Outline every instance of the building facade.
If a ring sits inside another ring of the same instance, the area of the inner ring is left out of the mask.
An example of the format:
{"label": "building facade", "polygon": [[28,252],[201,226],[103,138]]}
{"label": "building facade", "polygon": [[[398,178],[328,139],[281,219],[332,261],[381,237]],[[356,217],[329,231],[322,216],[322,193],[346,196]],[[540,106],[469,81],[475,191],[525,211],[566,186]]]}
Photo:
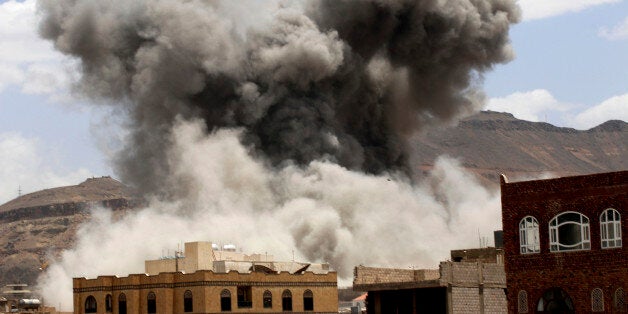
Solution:
{"label": "building facade", "polygon": [[357,291],[368,291],[366,305],[368,314],[407,313],[441,313],[445,314],[458,313],[507,313],[505,288],[506,282],[503,264],[497,261],[501,261],[501,250],[493,248],[463,250],[452,251],[452,260],[459,260],[441,262],[438,269],[424,269],[420,270],[404,269],[377,268],[360,266],[355,268],[354,275],[353,289]]}
{"label": "building facade", "polygon": [[74,313],[150,314],[155,313],[223,313],[227,312],[246,313],[276,313],[289,311],[296,313],[338,313],[337,273],[329,270],[329,265],[312,263],[272,261],[272,256],[256,254],[249,255],[236,251],[234,246],[230,245],[220,248],[209,242],[185,242],[185,252],[176,252],[174,256],[145,261],[145,274],[134,274],[126,277],[100,276],[95,279],[73,278]]}
{"label": "building facade", "polygon": [[74,313],[114,313],[118,314],[136,313],[140,314],[157,313],[223,313],[227,312],[244,313],[276,313],[288,311],[295,313],[338,313],[337,278],[336,273],[316,274],[309,272],[294,274],[285,272],[269,274],[264,272],[239,273],[234,271],[223,273],[202,270],[191,274],[177,273],[162,273],[152,276],[144,274],[133,274],[126,277],[100,276],[95,279],[73,278]]}
{"label": "building facade", "polygon": [[542,312],[565,313],[589,313],[593,312],[626,313],[625,292],[628,286],[628,251],[623,249],[628,221],[628,171],[616,172],[542,180],[509,183],[505,176],[501,176],[502,218],[508,305],[509,313],[531,313]]}

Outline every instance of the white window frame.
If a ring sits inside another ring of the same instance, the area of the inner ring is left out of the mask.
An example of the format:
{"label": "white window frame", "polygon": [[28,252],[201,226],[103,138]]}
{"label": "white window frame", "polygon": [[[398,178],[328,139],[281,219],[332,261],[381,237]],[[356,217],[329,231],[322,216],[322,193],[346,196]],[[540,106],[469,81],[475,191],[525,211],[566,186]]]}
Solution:
{"label": "white window frame", "polygon": [[[604,210],[600,216],[600,227],[601,249],[619,248],[623,247],[622,246],[621,217],[620,213],[616,210],[612,208],[607,208],[609,209]],[[613,233],[612,235],[609,233]]]}
{"label": "white window frame", "polygon": [[[578,212],[570,211],[566,211],[555,216],[550,220],[549,227],[550,249],[551,252],[577,251],[582,250],[590,250],[590,225],[588,217]],[[580,232],[580,242],[569,245],[560,243],[559,234],[559,228],[569,224],[574,224],[579,226]],[[564,221],[559,223],[560,217],[569,214],[575,214],[579,216],[579,221]]]}
{"label": "white window frame", "polygon": [[539,225],[538,221],[535,217],[531,216],[526,216],[521,220],[519,224],[520,246],[520,254],[531,254],[540,252]]}

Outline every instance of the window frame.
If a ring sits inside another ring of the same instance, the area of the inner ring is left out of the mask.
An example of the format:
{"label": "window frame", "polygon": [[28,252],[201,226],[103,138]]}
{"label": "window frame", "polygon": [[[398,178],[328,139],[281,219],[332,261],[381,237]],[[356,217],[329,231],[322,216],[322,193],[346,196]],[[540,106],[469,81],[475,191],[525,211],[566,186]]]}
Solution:
{"label": "window frame", "polygon": [[293,305],[292,294],[290,290],[286,289],[282,292],[282,311],[293,311]]}
{"label": "window frame", "polygon": [[105,298],[105,312],[108,313],[109,313],[113,312],[113,299],[111,294],[107,294]]}
{"label": "window frame", "polygon": [[[600,244],[602,249],[608,249],[621,248],[622,246],[621,216],[621,214],[616,209],[612,208],[606,208],[600,215]],[[613,230],[613,236],[612,238],[609,236],[610,230]],[[611,218],[609,221],[609,215],[610,214]]]}
{"label": "window frame", "polygon": [[118,313],[121,314],[127,314],[127,307],[126,300],[126,296],[124,293],[120,293],[118,296]]}
{"label": "window frame", "polygon": [[265,290],[263,294],[262,305],[263,303],[263,308],[272,308],[272,294],[269,290]]}
{"label": "window frame", "polygon": [[[520,254],[533,254],[540,253],[540,242],[539,225],[538,221],[535,217],[528,215],[521,219],[519,225],[519,234]],[[528,243],[530,239],[534,243]]]}
{"label": "window frame", "polygon": [[603,290],[600,288],[596,288],[591,291],[591,312],[603,312],[605,311],[604,300]]}
{"label": "window frame", "polygon": [[232,311],[231,300],[231,291],[227,289],[223,289],[220,294],[220,298],[221,310],[223,312],[228,312]]}
{"label": "window frame", "polygon": [[98,311],[98,307],[96,298],[92,295],[88,295],[85,300],[84,305],[85,314],[86,313],[97,313]]}
{"label": "window frame", "polygon": [[615,290],[613,300],[613,306],[615,311],[621,313],[625,313],[626,311],[626,306],[624,289],[621,287]]}
{"label": "window frame", "polygon": [[[552,218],[548,224],[549,228],[550,252],[564,252],[590,250],[591,249],[590,228],[590,219],[585,215],[579,212],[571,211],[566,211],[558,214]],[[560,228],[570,224],[577,225],[579,228],[580,242],[573,244],[562,244],[560,241]],[[571,214],[575,214],[579,216],[579,222],[575,221],[569,221],[559,222],[560,218]]]}
{"label": "window frame", "polygon": [[526,291],[524,290],[520,290],[518,293],[518,313],[528,313],[528,307],[529,309],[528,302],[528,296]]}
{"label": "window frame", "polygon": [[156,294],[152,291],[150,291],[147,295],[147,313],[152,314],[157,312]]}
{"label": "window frame", "polygon": [[185,312],[193,312],[193,294],[191,290],[186,290],[183,295],[183,305],[184,309],[182,310]]}
{"label": "window frame", "polygon": [[314,311],[314,296],[312,291],[308,289],[304,291],[303,296],[303,310],[306,311]]}

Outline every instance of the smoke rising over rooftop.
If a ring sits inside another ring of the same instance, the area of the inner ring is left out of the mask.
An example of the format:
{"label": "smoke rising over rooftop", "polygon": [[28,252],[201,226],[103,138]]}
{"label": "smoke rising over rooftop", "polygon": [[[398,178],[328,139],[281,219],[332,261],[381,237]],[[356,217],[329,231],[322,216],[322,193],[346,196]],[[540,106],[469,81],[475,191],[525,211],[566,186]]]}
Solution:
{"label": "smoke rising over rooftop", "polygon": [[[41,280],[47,300],[71,300],[71,288],[62,297],[54,283],[69,284],[70,277],[141,272],[142,259],[180,241],[225,240],[246,245],[248,251],[267,251],[280,258],[295,249],[298,258],[330,262],[342,278],[348,278],[355,264],[429,266],[445,256],[452,245],[473,245],[478,229],[493,231],[499,224],[499,203],[496,195],[482,188],[451,159],[439,159],[432,174],[418,182],[410,183],[406,140],[413,132],[431,124],[446,123],[480,108],[483,93],[477,88],[483,72],[512,57],[508,37],[509,25],[519,20],[518,9],[512,0],[373,0],[315,1],[277,7],[272,20],[249,15],[250,28],[242,30],[237,19],[256,12],[242,13],[244,2],[152,0],[125,1],[69,0],[40,0],[41,35],[53,41],[58,49],[81,60],[82,75],[78,91],[116,106],[126,120],[129,138],[115,159],[118,176],[154,197],[147,208],[114,222],[100,211],[79,231],[76,249],[64,253]],[[126,252],[126,263],[99,258],[113,252]]]}
{"label": "smoke rising over rooftop", "polygon": [[408,134],[425,125],[449,121],[479,108],[482,95],[476,86],[482,72],[512,57],[508,37],[509,25],[519,20],[519,12],[513,0],[428,0],[314,1],[304,5],[278,9],[273,19],[240,33],[236,28],[237,22],[223,12],[238,7],[215,1],[107,1],[41,0],[39,5],[43,18],[40,28],[42,36],[54,41],[57,49],[80,59],[83,74],[79,89],[94,97],[101,97],[121,106],[127,115],[131,138],[117,158],[117,171],[125,181],[156,195],[182,196],[169,185],[164,185],[171,173],[168,155],[171,143],[167,140],[177,119],[202,119],[209,133],[224,127],[244,128],[243,142],[275,165],[282,165],[288,160],[303,165],[323,157],[351,169],[377,174],[389,169],[408,171],[405,143]]}

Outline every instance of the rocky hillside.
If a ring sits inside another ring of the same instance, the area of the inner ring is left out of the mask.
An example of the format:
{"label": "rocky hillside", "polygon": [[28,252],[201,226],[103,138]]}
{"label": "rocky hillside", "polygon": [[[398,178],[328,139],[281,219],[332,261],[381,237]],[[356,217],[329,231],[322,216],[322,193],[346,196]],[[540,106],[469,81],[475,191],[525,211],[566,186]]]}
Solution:
{"label": "rocky hillside", "polygon": [[413,138],[412,145],[414,166],[424,172],[432,168],[435,157],[445,154],[460,159],[464,167],[480,176],[486,185],[497,186],[499,173],[505,173],[510,179],[525,178],[533,178],[546,175],[563,176],[623,170],[628,169],[628,123],[616,120],[609,121],[589,130],[582,131],[569,128],[562,128],[546,123],[524,121],[514,118],[510,113],[482,112],[460,122],[456,127],[432,130]]}
{"label": "rocky hillside", "polygon": [[[516,119],[510,114],[491,112],[483,112],[463,120],[455,127],[432,130],[413,138],[410,144],[413,151],[412,163],[417,170],[417,177],[432,168],[436,157],[445,154],[460,159],[464,167],[477,174],[485,185],[497,187],[498,175],[505,172],[510,179],[538,177],[550,172],[559,176],[623,170],[627,170],[628,150],[628,123],[621,121],[610,121],[586,131],[556,127],[550,124],[524,121]],[[58,254],[61,250],[72,246],[77,228],[81,222],[88,218],[87,207],[92,204],[100,204],[122,214],[137,203],[132,192],[119,182],[109,177],[88,179],[79,185],[49,189],[25,195],[0,206],[0,285],[12,282],[23,282],[34,285],[41,268],[45,268],[48,256]]]}
{"label": "rocky hillside", "polygon": [[88,207],[92,205],[99,205],[117,211],[122,211],[135,205],[138,201],[133,195],[132,191],[119,182],[109,177],[91,178],[78,185],[48,189],[21,196],[0,206],[0,284],[15,283],[23,283],[34,284],[40,271],[46,268],[49,257],[56,255],[63,250],[72,246],[76,231],[81,222],[88,218]]}

